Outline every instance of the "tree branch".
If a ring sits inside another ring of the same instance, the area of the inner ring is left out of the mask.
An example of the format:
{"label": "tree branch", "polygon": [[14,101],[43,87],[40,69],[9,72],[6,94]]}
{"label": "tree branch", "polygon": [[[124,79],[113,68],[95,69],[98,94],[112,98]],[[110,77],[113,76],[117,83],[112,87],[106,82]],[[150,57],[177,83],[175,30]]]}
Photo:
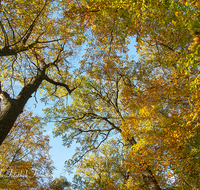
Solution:
{"label": "tree branch", "polygon": [[50,79],[46,74],[44,77],[44,81],[45,80],[48,82],[57,86],[61,86],[65,88],[68,92],[70,94],[78,87],[74,87],[73,89],[70,89],[68,85],[60,82],[55,81],[52,79]]}
{"label": "tree branch", "polygon": [[1,21],[0,22],[0,26],[3,32],[5,41],[5,48],[8,48],[9,47],[9,43],[7,34]]}
{"label": "tree branch", "polygon": [[36,22],[44,9],[47,4],[47,1],[45,1],[45,3],[43,7],[36,17],[33,21],[29,28],[28,29],[22,37],[17,43],[21,42],[21,40],[23,44],[25,44],[29,38],[32,32]]}

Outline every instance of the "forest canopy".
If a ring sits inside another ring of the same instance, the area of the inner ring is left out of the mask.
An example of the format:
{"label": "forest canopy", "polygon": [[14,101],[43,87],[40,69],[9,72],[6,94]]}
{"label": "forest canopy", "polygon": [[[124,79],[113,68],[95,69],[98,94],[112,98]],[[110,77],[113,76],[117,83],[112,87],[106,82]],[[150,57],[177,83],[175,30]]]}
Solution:
{"label": "forest canopy", "polygon": [[[71,159],[66,161],[66,169],[70,171],[76,166],[74,182],[68,189],[146,189],[151,190],[170,189],[186,189],[197,190],[200,186],[200,164],[199,160],[200,150],[200,119],[200,77],[199,73],[200,57],[200,1],[178,0],[156,0],[152,1],[138,0],[109,1],[99,0],[83,0],[79,1],[69,0],[19,0],[15,1],[7,0],[1,0],[0,37],[1,41],[0,48],[0,78],[1,84],[0,93],[2,101],[0,116],[0,138],[2,143],[15,124],[17,118],[24,112],[24,108],[30,98],[34,96],[37,104],[37,92],[41,93],[41,100],[47,104],[43,122],[55,122],[54,135],[63,137],[63,144],[69,148],[75,141],[78,147]],[[136,41],[138,59],[134,60],[129,53],[129,49],[132,39]],[[66,100],[70,96],[71,104],[66,105]],[[75,62],[77,56],[79,60]]]}

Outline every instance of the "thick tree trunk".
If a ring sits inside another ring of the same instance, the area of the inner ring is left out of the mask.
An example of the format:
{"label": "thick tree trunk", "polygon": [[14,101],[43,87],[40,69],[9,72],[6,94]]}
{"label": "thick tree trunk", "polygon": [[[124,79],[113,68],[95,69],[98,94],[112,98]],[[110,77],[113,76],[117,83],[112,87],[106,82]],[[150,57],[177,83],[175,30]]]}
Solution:
{"label": "thick tree trunk", "polygon": [[[144,164],[140,164],[141,166],[141,171],[142,175],[145,185],[148,190],[161,190],[161,189],[151,170],[149,168],[147,164],[145,162]],[[129,143],[132,147],[135,143],[136,145],[136,142],[134,138],[130,139],[132,140],[128,140]]]}
{"label": "thick tree trunk", "polygon": [[31,96],[38,88],[42,82],[43,81],[43,77],[45,73],[45,71],[40,71],[40,73],[35,77],[33,79],[30,83],[23,87],[21,91],[18,96],[14,99],[10,98],[10,97],[6,92],[2,92],[2,90],[0,93],[3,98],[4,105],[3,108],[0,113],[0,144],[2,144],[8,133],[9,133],[17,118],[23,111],[23,109],[29,98],[31,98]]}
{"label": "thick tree trunk", "polygon": [[148,167],[146,168],[142,171],[142,176],[146,186],[148,190],[161,190],[160,186],[158,185],[157,181],[152,173],[152,172]]}

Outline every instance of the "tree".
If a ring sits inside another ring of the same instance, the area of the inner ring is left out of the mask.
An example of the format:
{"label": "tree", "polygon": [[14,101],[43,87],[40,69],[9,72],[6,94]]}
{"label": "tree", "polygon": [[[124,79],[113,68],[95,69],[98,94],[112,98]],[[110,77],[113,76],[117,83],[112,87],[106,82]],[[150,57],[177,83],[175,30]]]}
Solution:
{"label": "tree", "polygon": [[[126,156],[126,164],[130,171],[137,173],[142,189],[158,189],[170,187],[177,189],[190,188],[198,188],[199,184],[198,178],[199,168],[199,145],[197,139],[199,135],[199,48],[199,1],[192,2],[179,0],[157,1],[99,1],[95,0],[79,1],[67,0],[69,1],[50,1],[47,7],[54,12],[52,29],[46,25],[42,29],[48,28],[40,37],[47,38],[41,43],[32,44],[36,40],[30,41],[30,48],[22,51],[14,51],[21,54],[16,65],[9,57],[5,57],[7,64],[3,65],[3,56],[2,66],[4,83],[9,82],[7,78],[11,78],[10,89],[12,89],[14,80],[16,85],[22,84],[22,88],[18,96],[9,97],[8,93],[13,92],[8,89],[1,92],[4,99],[4,107],[2,111],[2,124],[2,140],[10,129],[29,98],[38,89],[45,90],[43,101],[53,100],[55,104],[50,108],[46,109],[47,121],[55,121],[57,126],[55,134],[63,136],[65,146],[70,146],[73,140],[81,144],[73,157],[68,163],[70,167],[77,163],[87,154],[91,152],[97,152],[102,145],[113,136],[120,137],[122,142],[126,142],[131,150]],[[82,66],[73,73],[69,71],[67,56],[71,55],[71,51],[65,51],[67,44],[85,48],[85,54],[80,62]],[[49,20],[48,14],[43,17],[42,12],[46,13],[45,8],[32,19],[30,27],[22,32],[21,28],[26,28],[26,22],[17,29],[22,33],[18,41],[25,42],[26,48],[28,43],[27,38],[31,40],[29,33],[35,32],[30,28],[41,29],[36,24],[35,18],[41,18],[41,24]],[[12,25],[5,16],[1,26],[5,47],[12,49],[15,45],[9,46],[9,41],[14,41]],[[134,62],[127,55],[129,42],[132,37],[136,37],[139,62]],[[70,93],[73,100],[70,106],[65,106],[65,98]],[[24,62],[28,65],[29,69],[25,69]],[[48,38],[48,47],[44,46]],[[4,7],[12,6],[4,3]],[[62,9],[57,8],[62,4]],[[15,64],[18,69],[13,69]],[[77,177],[77,181],[83,184]]]}
{"label": "tree", "polygon": [[[75,89],[72,84],[68,70],[69,66],[67,59],[72,53],[70,37],[70,27],[67,29],[67,23],[63,24],[61,10],[58,8],[61,6],[59,1],[38,0],[30,1],[22,0],[20,1],[1,1],[1,19],[0,23],[1,31],[1,38],[3,42],[0,48],[1,62],[1,73],[0,78],[1,82],[0,89],[0,94],[3,101],[3,106],[0,115],[0,143],[2,143],[6,136],[8,134],[17,118],[23,111],[23,109],[29,98],[36,92],[43,82],[43,88],[49,91],[53,88],[56,92],[57,88],[59,91],[61,85],[63,93],[70,94]],[[47,87],[44,81],[45,81],[52,85]]]}
{"label": "tree", "polygon": [[[108,138],[110,134],[120,133],[122,139],[129,142],[132,149],[129,158],[135,157],[139,167],[131,162],[129,164],[130,170],[139,172],[148,189],[158,189],[169,186],[180,189],[186,186],[190,188],[199,186],[198,180],[194,177],[199,171],[199,167],[194,168],[198,162],[199,152],[191,143],[198,133],[199,123],[198,117],[199,113],[199,64],[197,46],[194,53],[188,49],[195,34],[190,30],[194,20],[199,23],[198,16],[198,10],[187,1],[156,1],[152,2],[140,1],[125,1],[121,2],[115,1],[108,2],[102,1],[85,1],[79,2],[69,1],[71,8],[66,9],[66,14],[81,32],[85,26],[89,33],[83,33],[87,43],[87,49],[82,61],[80,72],[86,72],[88,76],[82,80],[83,84],[72,96],[73,100],[72,105],[65,108],[57,103],[53,113],[49,114],[52,109],[47,110],[48,118],[53,118],[52,114],[56,114],[57,126],[56,135],[62,135],[66,145],[70,146],[73,139],[81,145],[68,165],[72,165],[82,159],[84,155],[91,151],[96,151]],[[138,53],[141,55],[139,61],[135,64],[126,58],[128,37],[136,36]],[[193,177],[186,172],[185,168],[193,173]],[[174,183],[168,181],[172,178],[176,179]],[[181,167],[187,159],[187,166]],[[195,38],[195,43],[199,40]],[[78,41],[82,43],[86,41]]]}
{"label": "tree", "polygon": [[51,181],[53,169],[52,161],[49,155],[49,148],[50,150],[49,142],[49,138],[43,134],[43,129],[41,126],[41,118],[37,116],[33,116],[32,113],[23,113],[18,119],[11,131],[2,145],[0,149],[1,155],[0,159],[1,161],[1,174],[0,183],[1,188],[12,189],[38,188],[43,187],[46,183]]}
{"label": "tree", "polygon": [[[151,182],[165,188],[169,186],[182,189],[187,183],[187,187],[199,187],[199,182],[198,177],[199,169],[198,165],[199,151],[197,143],[192,144],[192,141],[196,139],[199,127],[199,118],[197,117],[199,108],[199,99],[195,97],[199,89],[192,89],[188,87],[193,79],[192,75],[188,81],[188,75],[176,78],[169,72],[164,72],[167,68],[159,68],[157,72],[154,68],[149,68],[145,64],[125,61],[124,63],[118,64],[107,72],[100,67],[93,70],[89,76],[82,78],[82,84],[71,96],[73,100],[70,106],[64,108],[62,101],[55,104],[55,107],[46,109],[47,118],[50,121],[57,121],[55,135],[62,135],[65,146],[70,146],[74,139],[81,146],[77,149],[76,153],[68,163],[69,168],[80,161],[88,152],[95,152],[95,156],[98,156],[99,147],[103,145],[113,135],[121,137],[132,150],[126,155],[127,159],[126,166],[129,171],[133,171],[139,176],[140,186],[144,183],[148,190],[156,188],[148,185]],[[93,181],[92,175],[87,178]],[[186,159],[188,164],[183,164]],[[174,178],[174,182],[168,183]],[[191,102],[187,101],[189,96]],[[85,164],[86,159],[81,163]]]}
{"label": "tree", "polygon": [[[126,83],[126,75],[136,63],[132,62],[126,65],[126,63],[120,68],[113,68],[111,73],[106,73],[100,68],[93,73],[93,77],[82,79],[82,84],[72,95],[73,101],[70,106],[64,108],[62,102],[56,103],[54,108],[46,108],[46,114],[50,121],[57,121],[57,129],[55,133],[57,135],[62,135],[65,146],[70,146],[73,140],[80,144],[81,146],[68,164],[69,169],[84,157],[88,152],[97,150],[100,146],[102,144],[107,141],[110,136],[123,134],[122,126],[122,122],[125,121],[124,114],[120,100],[124,79]],[[145,184],[150,189],[159,189],[158,184],[147,164],[145,161],[141,160],[138,168],[141,174],[141,179],[145,180]],[[129,147],[137,144],[133,135],[131,138],[121,138],[127,142]]]}
{"label": "tree", "polygon": [[[148,160],[153,160],[152,164],[157,163],[157,172],[161,172],[163,178],[162,187],[166,181],[165,179],[171,177],[176,179],[174,188],[181,189],[187,186],[187,188],[195,187],[199,186],[197,178],[199,171],[199,167],[195,167],[199,156],[199,150],[196,145],[191,144],[192,139],[196,139],[196,134],[198,134],[199,126],[199,119],[197,116],[199,113],[199,99],[196,94],[199,94],[199,90],[193,87],[193,82],[198,73],[195,69],[192,69],[190,74],[185,75],[179,72],[172,67],[170,69],[162,66],[158,66],[152,69],[150,66],[155,63],[156,63],[154,58],[150,63],[152,64],[140,69],[139,74],[141,83],[137,81],[137,85],[134,89],[134,78],[132,81],[132,87],[128,86],[124,89],[122,100],[125,110],[132,110],[132,114],[128,115],[122,129],[127,138],[132,135],[129,131],[134,131],[138,138],[141,138],[142,146],[134,148],[133,153],[140,152]],[[193,175],[186,175],[189,173],[193,173]],[[166,61],[166,56],[162,58]],[[147,59],[152,56],[146,56]],[[149,63],[147,60],[143,63]]]}

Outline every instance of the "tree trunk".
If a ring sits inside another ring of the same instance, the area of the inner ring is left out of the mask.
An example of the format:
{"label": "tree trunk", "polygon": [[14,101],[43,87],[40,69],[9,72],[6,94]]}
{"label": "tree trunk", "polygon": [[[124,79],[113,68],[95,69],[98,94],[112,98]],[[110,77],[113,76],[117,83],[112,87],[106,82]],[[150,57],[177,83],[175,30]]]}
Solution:
{"label": "tree trunk", "polygon": [[4,140],[14,124],[14,123],[19,115],[23,112],[23,109],[29,98],[31,98],[31,96],[38,88],[42,82],[43,81],[43,77],[45,73],[45,70],[41,71],[40,71],[37,76],[33,78],[33,79],[30,83],[23,87],[21,91],[18,96],[14,99],[10,98],[10,97],[6,92],[0,91],[0,93],[3,98],[4,105],[3,108],[0,113],[0,146]]}
{"label": "tree trunk", "polygon": [[160,186],[158,185],[157,181],[152,173],[152,172],[148,167],[147,165],[147,168],[142,171],[142,176],[146,186],[148,190],[161,190]]}
{"label": "tree trunk", "polygon": [[[146,163],[140,164],[141,166],[141,171],[142,175],[145,185],[148,190],[161,190],[160,186],[159,185],[152,172]],[[129,144],[132,146],[137,143],[133,137],[131,140],[128,140]]]}

